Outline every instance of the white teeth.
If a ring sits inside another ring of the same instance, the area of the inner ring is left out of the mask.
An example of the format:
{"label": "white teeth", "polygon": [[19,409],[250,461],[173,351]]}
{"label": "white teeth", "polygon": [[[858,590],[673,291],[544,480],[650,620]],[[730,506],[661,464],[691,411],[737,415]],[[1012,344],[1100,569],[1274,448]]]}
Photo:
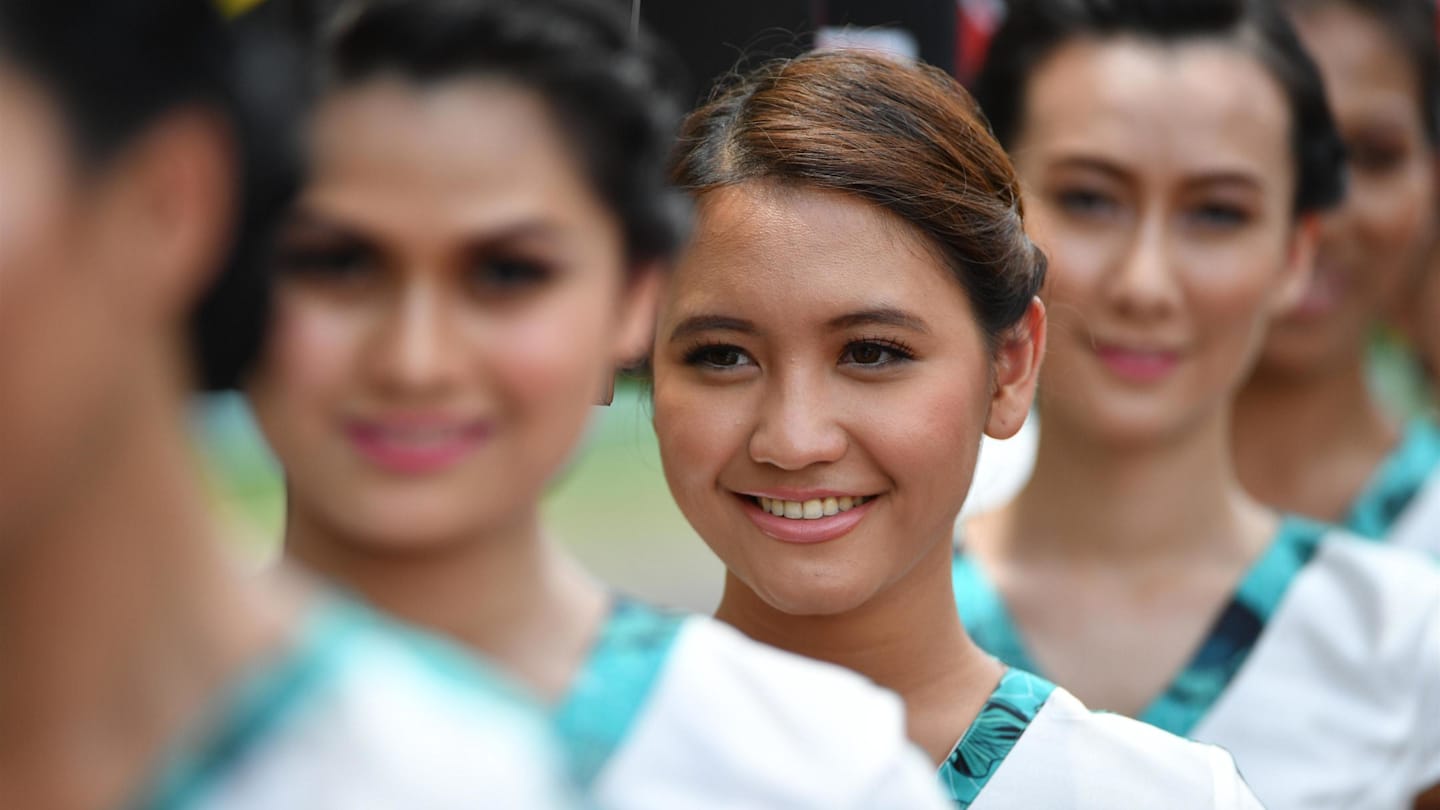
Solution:
{"label": "white teeth", "polygon": [[864,496],[851,496],[829,497],[804,501],[791,501],[766,497],[755,497],[758,504],[762,510],[773,515],[798,520],[812,520],[841,513],[866,503],[869,499]]}

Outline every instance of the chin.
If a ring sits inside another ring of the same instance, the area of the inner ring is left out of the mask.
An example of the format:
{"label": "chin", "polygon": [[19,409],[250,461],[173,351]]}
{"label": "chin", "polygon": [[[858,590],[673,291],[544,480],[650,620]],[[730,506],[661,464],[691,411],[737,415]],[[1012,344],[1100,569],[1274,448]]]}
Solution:
{"label": "chin", "polygon": [[771,571],[761,578],[752,578],[746,582],[761,600],[777,611],[792,616],[814,617],[842,615],[861,608],[875,596],[876,589],[868,583],[858,582],[842,576],[828,576],[822,572],[809,571],[777,576],[780,572]]}

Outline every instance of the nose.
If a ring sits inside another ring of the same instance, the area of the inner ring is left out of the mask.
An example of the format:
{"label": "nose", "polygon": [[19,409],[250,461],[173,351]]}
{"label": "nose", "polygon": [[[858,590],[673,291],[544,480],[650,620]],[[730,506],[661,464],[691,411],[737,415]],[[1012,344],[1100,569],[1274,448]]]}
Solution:
{"label": "nose", "polygon": [[1156,213],[1142,220],[1119,263],[1109,286],[1110,298],[1119,311],[1129,316],[1147,319],[1159,318],[1170,314],[1179,307],[1182,293],[1176,275],[1164,218]]}
{"label": "nose", "polygon": [[454,333],[442,290],[438,284],[411,283],[401,289],[384,317],[370,350],[371,364],[377,383],[388,393],[413,397],[426,396],[444,392],[456,382],[461,364],[459,336]]}
{"label": "nose", "polygon": [[749,453],[754,461],[787,470],[800,470],[815,464],[835,462],[844,456],[848,446],[848,440],[844,428],[835,417],[835,403],[821,374],[812,374],[799,369],[791,369],[772,376],[773,385],[767,387],[761,404],[759,420],[749,440]]}

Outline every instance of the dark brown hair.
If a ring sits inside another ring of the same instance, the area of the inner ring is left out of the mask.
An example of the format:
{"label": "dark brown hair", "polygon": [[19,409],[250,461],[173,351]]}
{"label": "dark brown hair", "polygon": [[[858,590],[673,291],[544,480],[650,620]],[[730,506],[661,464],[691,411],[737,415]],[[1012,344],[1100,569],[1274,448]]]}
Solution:
{"label": "dark brown hair", "polygon": [[722,88],[686,119],[672,165],[671,180],[697,197],[717,188],[761,180],[851,193],[900,217],[925,235],[965,290],[988,343],[993,347],[1001,334],[1020,320],[1043,281],[1047,260],[1024,232],[1019,187],[1012,165],[971,97],[952,78],[935,68],[850,52],[819,52],[767,64]]}

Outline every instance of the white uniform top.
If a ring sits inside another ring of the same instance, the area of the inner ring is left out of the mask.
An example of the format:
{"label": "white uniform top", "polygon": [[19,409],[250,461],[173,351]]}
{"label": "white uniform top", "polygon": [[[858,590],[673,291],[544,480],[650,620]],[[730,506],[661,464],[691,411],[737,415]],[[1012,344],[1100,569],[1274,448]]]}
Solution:
{"label": "white uniform top", "polygon": [[[1142,723],[1115,715],[1089,712],[1074,696],[1030,674],[1011,669],[947,764],[957,808],[976,810],[1115,810],[1119,808],[1164,808],[1168,810],[1212,810],[1216,808],[1259,810],[1260,804],[1237,773],[1231,757],[1219,748],[1191,742]],[[1027,710],[1036,695],[1042,695],[1040,706]],[[971,744],[976,735],[983,739],[979,746]],[[1004,691],[1020,698],[1004,699]]]}
{"label": "white uniform top", "polygon": [[1381,464],[1348,511],[1340,526],[1358,535],[1440,555],[1440,426],[1427,419],[1416,419],[1408,425],[1400,443]]}
{"label": "white uniform top", "polygon": [[556,714],[563,743],[569,748],[577,781],[600,810],[849,809],[939,810],[951,807],[938,787],[933,767],[906,738],[904,709],[899,699],[852,672],[764,646],[710,617],[670,615],[632,602],[618,603],[587,663]]}
{"label": "white uniform top", "polygon": [[[1440,782],[1440,567],[1427,555],[1359,539],[1347,533],[1297,518],[1287,518],[1269,549],[1254,563],[1187,667],[1139,718],[1167,730],[1227,748],[1259,798],[1272,810],[1409,809],[1415,796]],[[1000,596],[969,557],[956,557],[955,581],[963,619],[980,645],[1014,666],[1034,665]]]}
{"label": "white uniform top", "polygon": [[504,809],[568,810],[577,806],[543,710],[481,665],[440,642],[398,628],[360,606],[327,598],[314,607],[293,645],[238,684],[191,737],[175,748],[162,774],[131,807],[152,810],[446,810]]}

